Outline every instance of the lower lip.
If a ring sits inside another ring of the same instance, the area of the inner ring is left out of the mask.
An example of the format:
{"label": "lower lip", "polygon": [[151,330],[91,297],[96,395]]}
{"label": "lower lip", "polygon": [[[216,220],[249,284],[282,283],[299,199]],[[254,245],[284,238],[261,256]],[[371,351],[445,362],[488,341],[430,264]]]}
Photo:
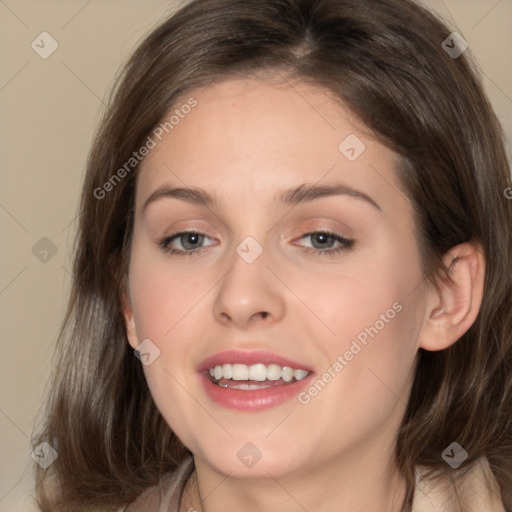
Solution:
{"label": "lower lip", "polygon": [[297,396],[308,384],[313,374],[311,373],[306,377],[299,381],[289,384],[252,390],[244,390],[227,388],[219,386],[213,383],[204,372],[199,374],[201,380],[206,392],[210,399],[224,407],[231,409],[245,411],[258,411],[277,406]]}

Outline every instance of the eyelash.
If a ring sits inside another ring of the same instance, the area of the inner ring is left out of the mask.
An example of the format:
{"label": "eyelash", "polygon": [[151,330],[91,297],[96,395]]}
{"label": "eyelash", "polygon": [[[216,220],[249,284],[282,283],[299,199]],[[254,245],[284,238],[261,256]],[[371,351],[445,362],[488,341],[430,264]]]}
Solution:
{"label": "eyelash", "polygon": [[[305,253],[323,256],[333,256],[349,249],[354,245],[354,240],[348,239],[329,231],[320,230],[304,233],[299,239],[317,234],[323,234],[341,244],[339,247],[322,250],[311,247],[307,247],[303,249]],[[208,237],[205,234],[195,230],[190,230],[188,231],[182,231],[166,237],[158,241],[158,245],[163,252],[183,256],[197,256],[203,253],[208,246],[192,250],[178,250],[169,246],[171,242],[183,235],[194,234]]]}

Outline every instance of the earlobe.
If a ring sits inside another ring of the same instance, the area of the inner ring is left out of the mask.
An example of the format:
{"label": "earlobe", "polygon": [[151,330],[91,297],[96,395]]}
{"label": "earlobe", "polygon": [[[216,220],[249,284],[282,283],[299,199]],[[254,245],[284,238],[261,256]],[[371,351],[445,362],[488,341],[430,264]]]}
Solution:
{"label": "earlobe", "polygon": [[480,309],[483,293],[485,270],[485,260],[483,251],[480,245],[468,242],[454,247],[444,257],[445,264],[449,269],[449,275],[451,279],[446,278],[439,282],[439,292],[434,289],[429,291],[428,305],[422,331],[419,340],[419,347],[432,351],[443,350],[457,341],[469,328],[474,322]]}

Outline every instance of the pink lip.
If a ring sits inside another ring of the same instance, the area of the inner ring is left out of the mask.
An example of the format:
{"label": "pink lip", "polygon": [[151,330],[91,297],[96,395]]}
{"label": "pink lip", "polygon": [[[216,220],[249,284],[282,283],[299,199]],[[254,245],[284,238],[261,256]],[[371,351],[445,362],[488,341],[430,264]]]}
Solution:
{"label": "pink lip", "polygon": [[[276,406],[297,396],[303,389],[309,385],[314,374],[312,369],[308,366],[272,353],[263,351],[257,351],[245,352],[232,350],[219,353],[207,359],[200,364],[197,370],[202,384],[209,398],[223,407],[240,411],[258,411]],[[302,380],[289,384],[254,390],[244,390],[225,388],[212,383],[207,371],[217,365],[239,363],[249,365],[260,363],[267,365],[276,364],[293,368],[307,370],[311,373]]]}

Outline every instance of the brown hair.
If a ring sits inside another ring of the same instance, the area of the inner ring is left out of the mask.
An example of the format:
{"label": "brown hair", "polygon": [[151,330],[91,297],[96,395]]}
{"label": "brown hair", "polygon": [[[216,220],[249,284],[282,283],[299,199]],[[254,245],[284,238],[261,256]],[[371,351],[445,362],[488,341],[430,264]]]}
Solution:
{"label": "brown hair", "polygon": [[[417,370],[407,410],[398,435],[395,459],[409,486],[402,511],[410,511],[413,498],[415,466],[424,465],[435,475],[464,474],[479,457],[486,456],[508,512],[512,508],[512,202],[504,197],[511,181],[501,128],[465,53],[454,59],[441,45],[451,31],[428,10],[409,0],[198,0],[189,3],[150,33],[134,53],[118,80],[90,153],[80,206],[71,296],[56,349],[56,358],[45,422],[33,443],[49,442],[60,455],[46,471],[36,466],[37,494],[42,511],[113,509],[129,503],[167,472],[173,472],[188,452],[166,423],[153,402],[139,362],[128,345],[120,304],[129,256],[137,166],[114,184],[103,199],[96,193],[131,157],[178,100],[195,87],[207,85],[232,73],[252,74],[257,70],[279,73],[328,88],[385,144],[402,157],[397,174],[414,208],[424,276],[433,283],[446,272],[441,257],[452,247],[467,240],[481,243],[487,261],[483,301],[477,320],[460,339],[446,350],[431,353],[420,349]],[[455,472],[440,458],[443,450],[455,440],[468,452],[468,460]]]}

